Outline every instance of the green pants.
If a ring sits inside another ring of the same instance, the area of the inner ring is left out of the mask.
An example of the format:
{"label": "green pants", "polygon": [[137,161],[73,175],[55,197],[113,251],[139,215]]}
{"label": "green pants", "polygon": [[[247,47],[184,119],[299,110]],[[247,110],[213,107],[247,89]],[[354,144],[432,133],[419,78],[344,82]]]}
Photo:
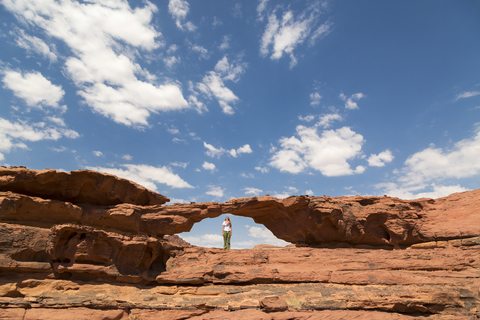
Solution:
{"label": "green pants", "polygon": [[224,247],[222,248],[226,249],[230,249],[230,245],[231,231],[224,231],[223,233],[224,243]]}

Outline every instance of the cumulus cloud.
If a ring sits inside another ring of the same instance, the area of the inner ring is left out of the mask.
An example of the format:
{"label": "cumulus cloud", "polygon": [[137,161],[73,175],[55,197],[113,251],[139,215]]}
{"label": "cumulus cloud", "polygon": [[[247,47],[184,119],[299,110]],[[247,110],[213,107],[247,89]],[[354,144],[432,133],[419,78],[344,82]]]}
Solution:
{"label": "cumulus cloud", "polygon": [[10,70],[5,70],[3,80],[5,87],[13,91],[14,95],[19,98],[23,99],[28,106],[42,108],[42,106],[48,106],[56,108],[60,108],[59,103],[62,100],[65,93],[61,86],[54,85],[40,73],[35,71],[23,73],[21,72]]}
{"label": "cumulus cloud", "polygon": [[283,240],[276,238],[274,234],[269,230],[264,227],[251,226],[247,225],[245,227],[249,230],[248,235],[259,240],[262,243],[275,245],[280,246],[285,246],[289,244],[289,243]]}
{"label": "cumulus cloud", "polygon": [[[261,39],[260,48],[260,55],[264,56],[270,55],[271,60],[279,60],[284,55],[289,55],[291,60],[290,65],[291,69],[298,63],[294,51],[298,46],[304,43],[306,39],[310,39],[310,43],[314,44],[315,40],[328,33],[332,26],[331,22],[326,22],[319,26],[320,11],[318,2],[296,16],[292,10],[283,11],[279,6],[268,14],[268,21]],[[264,16],[260,15],[266,10],[266,2],[261,2],[257,9],[260,18]]]}
{"label": "cumulus cloud", "polygon": [[349,97],[345,96],[345,94],[341,93],[339,96],[340,99],[344,101],[345,101],[345,108],[350,110],[357,109],[359,108],[357,104],[357,101],[366,96],[362,93],[358,93],[354,94]]}
{"label": "cumulus cloud", "polygon": [[263,190],[257,188],[251,187],[247,187],[242,190],[244,190],[246,195],[250,195],[257,196],[264,192],[263,191]]}
{"label": "cumulus cloud", "polygon": [[87,169],[112,174],[135,182],[153,191],[157,190],[156,183],[165,184],[173,188],[195,188],[172,172],[170,168],[164,166],[162,167],[156,167],[147,165],[124,164],[119,166],[122,168],[94,167],[86,167]]}
{"label": "cumulus cloud", "polygon": [[0,160],[5,159],[4,153],[8,153],[13,149],[17,148],[24,149],[28,149],[28,147],[25,143],[25,141],[34,142],[44,140],[58,140],[63,137],[74,139],[79,137],[79,134],[75,131],[65,128],[62,126],[48,125],[44,122],[39,122],[31,124],[25,121],[12,122],[3,118],[0,118]]}
{"label": "cumulus cloud", "polygon": [[237,157],[239,155],[243,153],[251,153],[253,152],[249,144],[245,144],[245,145],[237,149],[225,150],[227,149],[221,148],[215,148],[214,146],[204,142],[204,147],[208,150],[204,153],[208,156],[213,157],[211,158],[218,157],[218,159],[221,155],[225,154],[229,154],[233,157]]}
{"label": "cumulus cloud", "polygon": [[197,236],[193,236],[181,235],[181,238],[188,242],[189,243],[199,246],[206,247],[221,247],[223,244],[223,237],[219,234],[205,234],[203,235]]}
{"label": "cumulus cloud", "polygon": [[205,193],[208,195],[211,195],[217,198],[220,198],[224,196],[224,189],[221,189],[223,188],[212,185],[208,185],[209,190]]}
{"label": "cumulus cloud", "polygon": [[168,8],[169,12],[175,20],[176,22],[177,27],[182,30],[195,31],[196,28],[194,24],[190,22],[185,22],[184,24],[184,21],[189,11],[189,4],[187,1],[183,0],[170,0],[169,3]]}
{"label": "cumulus cloud", "polygon": [[104,154],[100,151],[93,151],[93,154],[98,157],[104,156],[102,155]]}
{"label": "cumulus cloud", "polygon": [[234,156],[244,153],[251,153],[253,152],[249,144],[245,144],[245,145],[241,147],[236,150],[235,151],[236,155]]}
{"label": "cumulus cloud", "polygon": [[72,56],[66,57],[64,72],[78,88],[77,92],[93,110],[119,123],[131,126],[148,126],[147,118],[153,113],[183,109],[189,106],[177,84],[169,81],[161,83],[136,62],[133,52],[140,50],[151,51],[163,45],[161,34],[150,25],[152,15],[158,8],[148,1],[143,7],[131,8],[127,1],[78,2],[71,0],[60,1],[48,0],[40,2],[32,0],[19,2],[4,2],[5,8],[37,27],[44,30],[48,36],[61,40],[71,49]]}
{"label": "cumulus cloud", "polygon": [[209,170],[213,172],[216,168],[215,164],[211,163],[205,161],[202,166],[204,170]]}
{"label": "cumulus cloud", "polygon": [[329,128],[335,120],[336,121],[340,121],[343,119],[342,116],[337,113],[332,113],[334,114],[327,114],[320,116],[319,122],[315,125],[317,126],[325,128]]}
{"label": "cumulus cloud", "polygon": [[391,151],[387,149],[377,155],[373,154],[371,154],[367,161],[370,166],[382,167],[385,166],[385,163],[389,163],[393,161],[394,157]]}
{"label": "cumulus cloud", "polygon": [[309,168],[320,171],[324,176],[339,176],[363,173],[366,168],[362,166],[358,166],[353,170],[347,160],[353,160],[361,155],[361,149],[364,142],[363,136],[353,131],[348,127],[343,127],[336,130],[325,130],[319,133],[316,126],[312,127],[307,127],[300,125],[296,127],[297,135],[289,138],[284,137],[280,139],[280,149],[275,151],[274,155],[270,159],[270,165],[282,171],[296,174],[304,171]]}
{"label": "cumulus cloud", "polygon": [[400,180],[402,182],[412,184],[429,181],[434,181],[439,179],[456,178],[465,178],[475,176],[480,174],[480,145],[480,126],[476,131],[472,138],[462,140],[454,144],[452,148],[445,150],[441,148],[436,148],[433,144],[425,149],[410,156],[405,162],[404,175]]}
{"label": "cumulus cloud", "polygon": [[404,166],[399,172],[394,182],[381,183],[376,186],[380,189],[383,190],[384,194],[410,199],[422,197],[427,197],[436,198],[446,196],[452,193],[466,191],[467,189],[457,184],[452,183],[455,179],[470,178],[480,175],[480,161],[478,161],[480,154],[480,127],[477,127],[472,137],[457,142],[450,149],[438,148],[432,145],[427,148],[412,155],[405,161]]}

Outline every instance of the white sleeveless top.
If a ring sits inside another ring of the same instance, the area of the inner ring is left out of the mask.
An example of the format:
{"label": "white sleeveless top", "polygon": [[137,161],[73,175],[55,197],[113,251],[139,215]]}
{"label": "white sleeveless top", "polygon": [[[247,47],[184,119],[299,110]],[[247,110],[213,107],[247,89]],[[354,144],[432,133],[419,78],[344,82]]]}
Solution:
{"label": "white sleeveless top", "polygon": [[231,222],[227,221],[224,221],[223,223],[224,229],[222,230],[227,231],[231,231]]}

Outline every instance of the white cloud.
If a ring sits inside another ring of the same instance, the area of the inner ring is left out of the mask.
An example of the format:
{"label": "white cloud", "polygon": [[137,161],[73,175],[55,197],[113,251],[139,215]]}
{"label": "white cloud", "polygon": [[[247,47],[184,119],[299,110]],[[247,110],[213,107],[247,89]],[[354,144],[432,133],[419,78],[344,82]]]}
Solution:
{"label": "white cloud", "polygon": [[313,92],[315,93],[310,94],[310,100],[311,100],[310,104],[311,106],[315,106],[319,105],[322,97],[321,96],[318,92]]}
{"label": "white cloud", "polygon": [[433,181],[440,179],[455,178],[465,178],[475,176],[480,174],[480,126],[472,138],[462,140],[454,144],[453,148],[446,150],[436,147],[432,145],[425,149],[410,156],[405,162],[404,175],[399,180],[404,183],[415,184],[422,182]]}
{"label": "white cloud", "polygon": [[163,59],[164,63],[165,63],[166,67],[170,69],[171,68],[177,63],[180,61],[180,58],[178,58],[174,56],[170,56]]}
{"label": "white cloud", "polygon": [[199,53],[201,58],[205,59],[209,59],[209,53],[207,49],[201,46],[197,45],[191,45],[190,47],[192,51]]}
{"label": "white cloud", "polygon": [[366,96],[362,93],[358,93],[354,94],[349,97],[346,97],[342,92],[339,96],[340,99],[344,101],[345,101],[345,108],[348,109],[352,110],[354,109],[358,109],[357,101],[360,99],[365,97]]}
{"label": "white cloud", "polygon": [[[434,183],[421,184],[412,186],[406,186],[402,184],[392,183],[381,183],[375,186],[382,190],[384,194],[394,197],[405,199],[432,198],[434,199],[446,196],[454,193],[468,191],[468,189],[460,186],[459,184],[455,185],[438,185]],[[429,190],[431,191],[424,191]]]}
{"label": "white cloud", "polygon": [[209,156],[213,158],[216,157],[219,157],[226,152],[226,150],[222,148],[218,149],[211,145],[205,142],[204,143],[204,147],[208,149],[205,153],[208,157]]}
{"label": "white cloud", "polygon": [[43,140],[57,140],[63,137],[74,139],[79,137],[79,134],[75,131],[67,129],[63,127],[59,127],[48,125],[44,122],[39,122],[31,124],[24,121],[14,122],[1,118],[0,119],[0,160],[4,159],[4,153],[8,153],[15,148],[28,149],[28,147],[23,141],[29,141],[33,142]]}
{"label": "white cloud", "polygon": [[249,229],[248,235],[254,238],[261,239],[261,242],[262,241],[267,244],[271,244],[279,246],[284,246],[289,244],[289,243],[283,240],[279,239],[274,236],[272,232],[264,227],[251,226],[245,225],[247,226],[245,227]]}
{"label": "white cloud", "polygon": [[216,170],[216,168],[215,164],[211,163],[205,161],[202,166],[204,170],[208,170],[212,171],[212,172]]}
{"label": "white cloud", "polygon": [[66,147],[62,146],[59,148],[52,148],[54,147],[50,148],[50,149],[56,152],[64,152],[68,150]]}
{"label": "white cloud", "polygon": [[195,31],[196,27],[190,22],[186,22],[184,25],[183,23],[189,11],[189,5],[187,1],[183,0],[170,0],[169,3],[168,8],[169,12],[175,20],[176,22],[177,27],[182,30]]}
{"label": "white cloud", "polygon": [[468,92],[463,92],[457,95],[455,99],[455,101],[459,100],[460,99],[467,98],[475,96],[480,95],[480,91],[466,91]]}
{"label": "white cloud", "polygon": [[298,118],[299,120],[309,122],[315,119],[315,116],[311,115],[310,115],[303,117],[304,116],[299,116]]}
{"label": "white cloud", "polygon": [[236,150],[238,154],[247,153],[251,153],[253,152],[249,144],[247,144],[241,147]]}
{"label": "white cloud", "polygon": [[156,191],[157,189],[156,183],[165,184],[173,188],[195,188],[189,184],[178,176],[179,175],[173,173],[170,168],[164,166],[162,167],[157,167],[146,165],[124,164],[120,166],[126,169],[117,168],[97,167],[86,167],[87,169],[112,174],[135,182],[151,190]]}
{"label": "white cloud", "polygon": [[225,154],[229,154],[233,157],[237,157],[239,155],[243,153],[251,153],[253,152],[249,144],[245,144],[245,145],[237,149],[225,150],[227,149],[221,148],[215,148],[214,146],[204,142],[204,147],[208,150],[204,153],[208,156],[213,157],[211,158],[218,157],[218,159],[221,155]]}
{"label": "white cloud", "polygon": [[373,154],[371,154],[367,161],[370,166],[382,167],[385,166],[385,163],[389,163],[393,161],[394,157],[391,151],[387,149],[377,155]]}
{"label": "white cloud", "polygon": [[230,48],[230,43],[231,37],[227,35],[225,35],[222,40],[222,42],[219,47],[220,50],[225,50]]}
{"label": "white cloud", "polygon": [[214,28],[218,26],[223,24],[224,23],[215,16],[214,17],[212,24],[212,25]]}
{"label": "white cloud", "polygon": [[134,53],[140,50],[151,51],[163,45],[160,34],[150,24],[153,13],[157,10],[156,6],[147,1],[143,7],[131,8],[126,0],[91,2],[80,2],[69,0],[62,1],[46,0],[40,2],[33,0],[19,2],[3,2],[6,8],[32,24],[44,30],[48,36],[61,40],[70,48],[73,55],[66,58],[64,70],[78,88],[77,92],[93,110],[120,123],[130,126],[148,126],[147,119],[151,113],[184,109],[189,107],[178,85],[172,82],[159,83],[154,76],[136,62]]}
{"label": "white cloud", "polygon": [[343,118],[337,113],[333,113],[335,114],[326,114],[321,116],[319,122],[315,125],[318,126],[325,128],[325,129],[330,127],[334,121],[341,121]]}
{"label": "white cloud", "polygon": [[98,157],[104,156],[102,155],[104,154],[100,151],[93,151],[93,154]]}
{"label": "white cloud", "polygon": [[224,80],[229,80],[234,82],[238,82],[239,78],[240,75],[245,72],[245,67],[246,69],[247,64],[238,61],[234,63],[229,63],[227,56],[225,56],[220,60],[219,60],[214,68],[214,71],[218,73],[222,78]]}
{"label": "white cloud", "polygon": [[182,167],[184,169],[187,167],[188,163],[180,162],[173,162],[171,163],[170,164],[170,165],[175,166]]}
{"label": "white cloud", "polygon": [[242,6],[240,2],[237,2],[232,9],[233,9],[233,16],[236,18],[241,18],[242,16]]}
{"label": "white cloud", "polygon": [[286,191],[285,191],[281,193],[279,192],[274,192],[273,197],[280,198],[278,199],[283,199],[287,198],[291,196],[291,193],[290,193]]}
{"label": "white cloud", "polygon": [[315,44],[318,39],[321,39],[325,37],[331,32],[333,24],[331,21],[327,21],[320,26],[313,32],[311,37],[310,38],[310,44],[313,45]]}
{"label": "white cloud", "polygon": [[472,137],[460,141],[454,144],[452,148],[448,149],[437,148],[433,144],[427,148],[412,155],[405,161],[404,166],[397,174],[396,181],[392,182],[378,184],[377,187],[386,194],[407,199],[412,199],[422,197],[427,197],[436,198],[446,196],[452,193],[466,191],[467,189],[457,184],[452,184],[453,179],[472,178],[480,175],[480,136],[480,127],[478,127]]}
{"label": "white cloud", "polygon": [[219,234],[203,234],[205,235],[195,236],[180,235],[181,238],[189,243],[193,245],[205,247],[221,247],[223,244],[223,237]]}
{"label": "white cloud", "polygon": [[199,86],[199,89],[208,96],[213,95],[217,99],[220,106],[225,114],[232,115],[234,114],[234,110],[231,106],[231,104],[237,102],[238,98],[230,89],[226,87],[224,83],[222,78],[215,72],[211,71],[203,78],[202,82],[202,86]]}
{"label": "white cloud", "polygon": [[17,37],[15,41],[18,46],[25,49],[29,53],[36,53],[50,60],[51,63],[57,61],[57,56],[43,40],[37,37],[25,34],[25,31],[19,28],[16,33]]}
{"label": "white cloud", "polygon": [[295,187],[290,186],[286,188],[288,189],[288,190],[293,193],[297,193],[298,191],[299,190]]}
{"label": "white cloud", "polygon": [[224,81],[231,81],[235,83],[239,80],[239,76],[244,72],[247,65],[239,61],[232,63],[229,62],[227,56],[225,56],[220,60],[218,61],[213,71],[208,71],[202,80],[202,82],[197,83],[195,87],[191,82],[188,89],[193,93],[189,98],[190,104],[196,107],[200,113],[207,110],[203,103],[199,100],[200,94],[207,99],[215,98],[225,114],[231,115],[235,114],[232,104],[235,104],[239,99],[230,89],[226,87]]}
{"label": "white cloud", "polygon": [[[320,12],[318,5],[313,5],[303,12],[296,16],[294,15],[293,11],[289,10],[284,12],[279,20],[276,13],[281,11],[279,7],[269,14],[267,25],[261,39],[260,52],[262,56],[270,55],[271,60],[278,60],[285,54],[290,56],[291,60],[290,67],[296,66],[297,60],[293,51],[307,39],[309,38],[312,45],[318,37],[319,38],[321,34],[326,35],[331,27],[331,23],[325,24],[316,29],[312,32],[319,22]],[[265,3],[261,3],[257,8],[257,12],[261,18],[261,14],[265,9]]]}
{"label": "white cloud", "polygon": [[23,74],[17,71],[7,70],[4,74],[3,80],[5,87],[13,91],[14,95],[24,100],[27,105],[40,108],[43,106],[48,106],[56,108],[60,108],[59,103],[63,98],[65,92],[63,91],[61,86],[54,85],[40,73],[35,71]]}
{"label": "white cloud", "polygon": [[262,173],[268,173],[269,171],[270,170],[266,167],[261,167],[257,166],[256,168],[255,166],[255,170],[257,170],[261,172]]}
{"label": "white cloud", "polygon": [[341,176],[364,172],[365,168],[359,165],[354,171],[346,160],[351,160],[361,155],[361,149],[364,141],[363,136],[353,131],[348,127],[343,127],[336,130],[325,130],[319,135],[316,127],[307,127],[299,125],[296,129],[299,138],[294,136],[280,139],[281,148],[273,154],[270,160],[270,165],[282,171],[293,173],[299,173],[305,171],[308,167],[319,171],[326,176]]}
{"label": "white cloud", "polygon": [[133,158],[134,157],[128,154],[126,154],[122,156],[122,159],[129,161],[131,161]]}
{"label": "white cloud", "polygon": [[267,4],[269,0],[260,0],[258,5],[257,7],[257,11],[258,19],[259,21],[263,21],[263,12],[266,10]]}
{"label": "white cloud", "polygon": [[186,143],[186,140],[177,138],[177,137],[176,137],[171,140],[175,143],[184,142]]}
{"label": "white cloud", "polygon": [[311,196],[315,195],[314,194],[314,192],[310,189],[309,189],[305,191],[305,194]]}
{"label": "white cloud", "polygon": [[168,128],[167,127],[167,131],[172,134],[178,134],[179,132],[179,131],[176,127],[172,126]]}
{"label": "white cloud", "polygon": [[220,188],[222,187],[217,187],[213,185],[208,185],[209,190],[205,193],[208,195],[211,195],[217,198],[220,198],[224,196],[224,189]]}

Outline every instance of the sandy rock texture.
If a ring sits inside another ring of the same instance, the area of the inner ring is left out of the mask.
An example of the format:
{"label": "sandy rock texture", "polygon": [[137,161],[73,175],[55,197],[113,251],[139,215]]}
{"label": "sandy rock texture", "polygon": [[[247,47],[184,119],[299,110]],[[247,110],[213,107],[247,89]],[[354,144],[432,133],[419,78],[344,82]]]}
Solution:
{"label": "sandy rock texture", "polygon": [[[480,319],[480,189],[437,199],[402,200],[390,197],[326,197],[293,196],[286,199],[277,199],[269,196],[233,199],[224,203],[199,203],[164,205],[169,199],[125,179],[86,170],[67,172],[0,167],[0,319],[75,319],[388,319]],[[226,213],[249,217],[269,228],[276,236],[292,243],[286,247],[263,246],[242,250],[226,250],[191,246],[175,234],[190,230],[194,223]]]}

